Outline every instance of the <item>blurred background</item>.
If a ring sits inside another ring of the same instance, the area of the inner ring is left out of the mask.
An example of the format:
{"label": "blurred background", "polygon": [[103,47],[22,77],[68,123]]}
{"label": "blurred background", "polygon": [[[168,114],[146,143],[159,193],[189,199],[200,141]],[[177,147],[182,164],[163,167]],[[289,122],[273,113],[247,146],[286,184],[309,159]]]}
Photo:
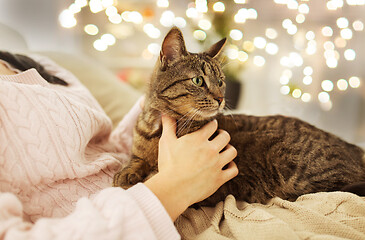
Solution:
{"label": "blurred background", "polygon": [[225,48],[223,65],[227,78],[228,105],[233,113],[244,113],[258,115],[281,114],[299,117],[321,128],[334,133],[351,142],[361,144],[365,144],[365,29],[365,0],[220,0],[213,1],[205,0],[60,0],[0,0],[0,22],[16,30],[25,40],[27,51],[53,51],[85,56],[108,69],[121,80],[142,91],[148,79],[158,55],[163,38],[172,26],[177,26],[183,31],[188,51],[193,52],[202,51],[223,37],[227,37],[228,41]]}

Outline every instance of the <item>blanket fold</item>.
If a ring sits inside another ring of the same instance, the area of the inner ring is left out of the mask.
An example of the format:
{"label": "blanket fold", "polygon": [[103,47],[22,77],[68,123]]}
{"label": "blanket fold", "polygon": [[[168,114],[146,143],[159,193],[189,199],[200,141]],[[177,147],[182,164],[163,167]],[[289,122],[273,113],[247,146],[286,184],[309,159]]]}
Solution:
{"label": "blanket fold", "polygon": [[204,207],[199,209],[189,209],[182,214],[175,224],[183,239],[209,239],[211,240],[218,239],[287,239],[365,239],[365,198],[349,193],[341,192],[332,192],[330,193],[319,193],[303,195],[294,202],[287,201],[279,198],[274,198],[264,205],[255,203],[251,204],[244,202],[238,201],[231,195],[227,196],[224,202],[217,204],[215,208]]}

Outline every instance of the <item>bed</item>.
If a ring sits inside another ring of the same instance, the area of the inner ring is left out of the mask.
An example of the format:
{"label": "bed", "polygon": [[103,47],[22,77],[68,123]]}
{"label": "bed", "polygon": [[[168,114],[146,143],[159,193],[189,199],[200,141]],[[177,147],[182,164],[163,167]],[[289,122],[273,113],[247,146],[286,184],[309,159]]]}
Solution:
{"label": "bed", "polygon": [[[290,202],[279,198],[274,198],[266,204],[250,204],[236,200],[231,194],[223,201],[212,208],[205,207],[198,209],[189,208],[178,218],[175,224],[183,239],[316,239],[365,239],[365,197],[360,197],[350,193],[337,192],[319,193],[303,195],[294,202]],[[76,75],[85,86],[90,90],[113,121],[114,126],[121,120],[124,115],[131,107],[141,94],[127,84],[121,82],[109,71],[87,58],[59,52],[36,52],[50,58]],[[30,52],[20,34],[4,25],[0,24],[0,49],[26,53]]]}

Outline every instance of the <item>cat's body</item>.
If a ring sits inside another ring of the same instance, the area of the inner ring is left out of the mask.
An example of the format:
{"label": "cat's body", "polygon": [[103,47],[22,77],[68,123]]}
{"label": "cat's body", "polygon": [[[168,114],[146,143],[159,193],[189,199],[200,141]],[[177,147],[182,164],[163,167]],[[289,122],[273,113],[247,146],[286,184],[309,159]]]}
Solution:
{"label": "cat's body", "polygon": [[224,76],[216,58],[226,40],[221,40],[204,53],[194,54],[186,52],[181,32],[174,27],[166,37],[163,44],[160,58],[156,65],[146,97],[145,107],[136,124],[131,163],[115,175],[113,185],[127,188],[139,182],[147,179],[157,171],[158,142],[162,131],[161,122],[161,112],[177,119],[177,136],[181,136],[198,129],[214,118],[218,118],[219,128],[227,131],[231,137],[230,144],[237,148],[238,156],[234,160],[239,170],[238,176],[223,185],[215,194],[197,205],[212,206],[225,199],[228,194],[232,194],[239,200],[264,203],[269,199],[275,196],[292,200],[303,194],[322,191],[332,191],[339,190],[349,184],[365,181],[365,167],[364,150],[354,145],[350,144],[331,134],[323,131],[299,119],[281,116],[258,117],[243,115],[226,115],[219,114],[224,106]]}

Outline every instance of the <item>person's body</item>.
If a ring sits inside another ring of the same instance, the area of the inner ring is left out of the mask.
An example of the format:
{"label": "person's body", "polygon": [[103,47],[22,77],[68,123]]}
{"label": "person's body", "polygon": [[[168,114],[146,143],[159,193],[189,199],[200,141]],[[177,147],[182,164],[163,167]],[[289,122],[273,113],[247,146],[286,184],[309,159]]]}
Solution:
{"label": "person's body", "polygon": [[[140,101],[136,104],[113,132],[111,122],[97,102],[84,86],[71,74],[48,59],[34,56],[51,73],[66,81],[69,85],[63,86],[46,82],[34,68],[20,73],[4,62],[0,63],[0,239],[120,239],[121,237],[133,239],[173,239],[180,238],[172,222],[189,206],[209,196],[225,182],[237,175],[237,169],[232,160],[237,154],[233,147],[226,147],[229,141],[229,135],[222,131],[212,141],[208,140],[217,128],[217,122],[211,122],[198,131],[178,139],[175,133],[174,120],[163,116],[163,131],[159,148],[159,173],[144,183],[140,183],[127,190],[110,187],[113,174],[121,165],[125,165],[129,158],[133,126],[140,111]],[[221,170],[227,163],[231,163],[226,170]]]}

